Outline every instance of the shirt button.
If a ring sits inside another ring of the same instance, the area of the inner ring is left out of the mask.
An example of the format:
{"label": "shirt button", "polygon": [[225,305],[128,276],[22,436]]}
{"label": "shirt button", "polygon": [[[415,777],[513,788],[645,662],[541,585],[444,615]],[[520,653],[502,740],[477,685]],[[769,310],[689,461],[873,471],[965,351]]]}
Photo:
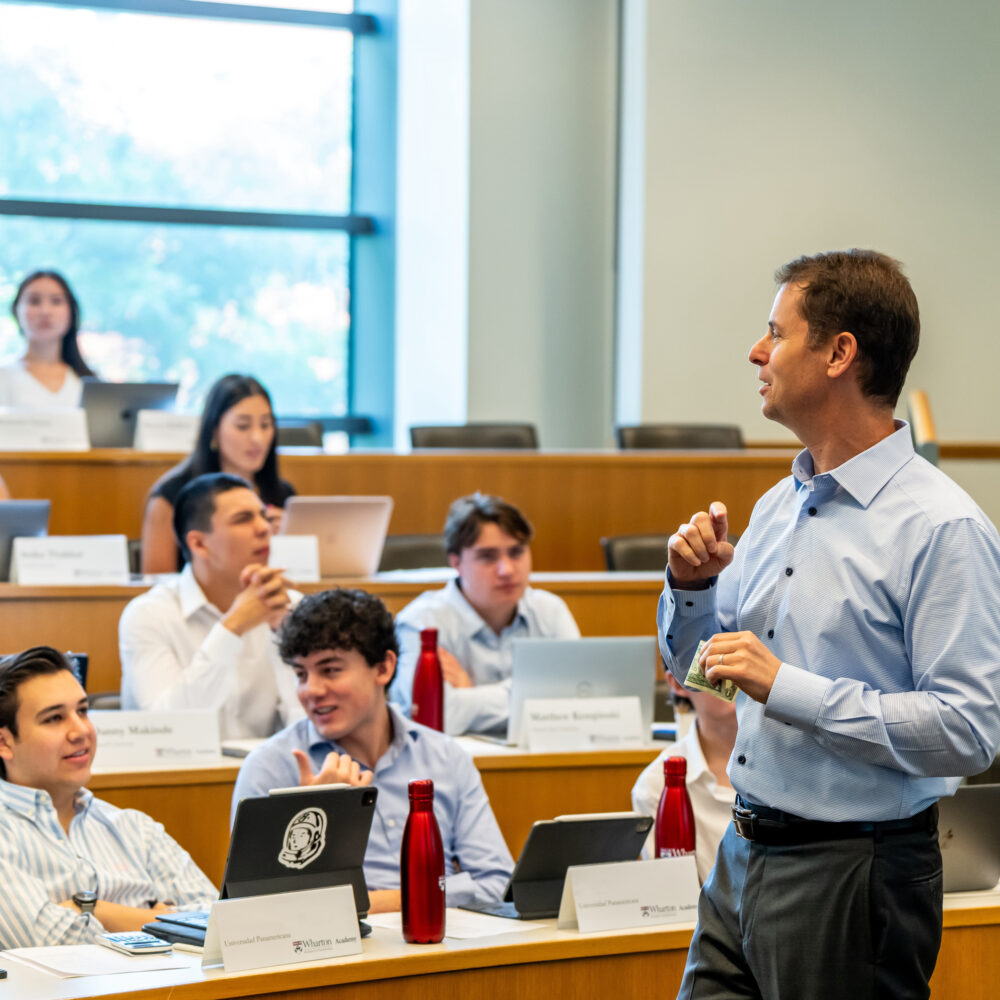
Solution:
{"label": "shirt button", "polygon": [[685,604],[688,607],[693,607],[693,602],[691,601],[686,601]]}
{"label": "shirt button", "polygon": [[746,758],[744,754],[740,754],[737,758],[737,762],[741,765],[745,765],[746,761]]}
{"label": "shirt button", "polygon": [[789,577],[793,574],[793,570],[791,567],[787,567],[785,571],[785,575]]}
{"label": "shirt button", "polygon": [[773,629],[769,629],[767,633],[767,637],[770,639],[774,637],[774,631]]}
{"label": "shirt button", "polygon": [[815,516],[817,513],[817,508],[813,507],[811,507],[807,510],[810,516]]}
{"label": "shirt button", "polygon": [[387,819],[387,825],[391,828],[395,826],[396,825],[395,820],[391,819]]}

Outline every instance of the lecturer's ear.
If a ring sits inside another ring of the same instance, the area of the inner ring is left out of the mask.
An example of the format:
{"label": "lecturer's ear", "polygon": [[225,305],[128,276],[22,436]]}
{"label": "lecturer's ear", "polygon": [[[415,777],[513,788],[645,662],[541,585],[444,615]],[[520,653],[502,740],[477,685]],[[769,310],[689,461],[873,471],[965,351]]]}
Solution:
{"label": "lecturer's ear", "polygon": [[828,378],[840,378],[850,369],[858,355],[858,347],[856,338],[852,333],[844,331],[837,334],[831,338],[826,347],[828,354]]}

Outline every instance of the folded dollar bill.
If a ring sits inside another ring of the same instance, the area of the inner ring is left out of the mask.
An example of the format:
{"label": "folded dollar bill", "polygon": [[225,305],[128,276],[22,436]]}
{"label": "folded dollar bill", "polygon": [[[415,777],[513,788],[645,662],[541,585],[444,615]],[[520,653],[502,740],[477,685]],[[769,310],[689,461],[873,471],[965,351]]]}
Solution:
{"label": "folded dollar bill", "polygon": [[729,702],[733,702],[739,690],[734,681],[727,679],[722,681],[718,686],[714,686],[707,678],[699,662],[699,656],[707,640],[700,640],[684,682],[684,686],[693,690],[703,691]]}

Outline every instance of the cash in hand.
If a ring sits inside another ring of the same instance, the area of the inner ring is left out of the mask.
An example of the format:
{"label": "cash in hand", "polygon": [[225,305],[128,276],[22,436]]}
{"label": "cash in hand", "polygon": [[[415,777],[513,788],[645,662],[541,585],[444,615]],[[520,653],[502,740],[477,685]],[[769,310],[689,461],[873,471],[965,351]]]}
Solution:
{"label": "cash in hand", "polygon": [[707,641],[703,639],[699,642],[688,672],[684,681],[684,686],[693,690],[703,691],[728,702],[734,702],[739,689],[735,682],[730,679],[725,679],[717,686],[713,685],[708,679],[699,661],[700,654]]}

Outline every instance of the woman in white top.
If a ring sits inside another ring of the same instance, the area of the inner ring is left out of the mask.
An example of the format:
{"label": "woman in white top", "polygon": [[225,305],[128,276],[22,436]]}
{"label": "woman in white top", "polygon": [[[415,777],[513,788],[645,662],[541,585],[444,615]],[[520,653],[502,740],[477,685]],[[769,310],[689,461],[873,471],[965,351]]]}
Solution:
{"label": "woman in white top", "polygon": [[12,312],[26,341],[24,357],[0,367],[0,406],[35,411],[76,408],[80,405],[81,377],[94,374],[82,358],[77,342],[79,322],[79,305],[65,279],[55,271],[36,271],[23,280],[19,287],[12,306]]}

